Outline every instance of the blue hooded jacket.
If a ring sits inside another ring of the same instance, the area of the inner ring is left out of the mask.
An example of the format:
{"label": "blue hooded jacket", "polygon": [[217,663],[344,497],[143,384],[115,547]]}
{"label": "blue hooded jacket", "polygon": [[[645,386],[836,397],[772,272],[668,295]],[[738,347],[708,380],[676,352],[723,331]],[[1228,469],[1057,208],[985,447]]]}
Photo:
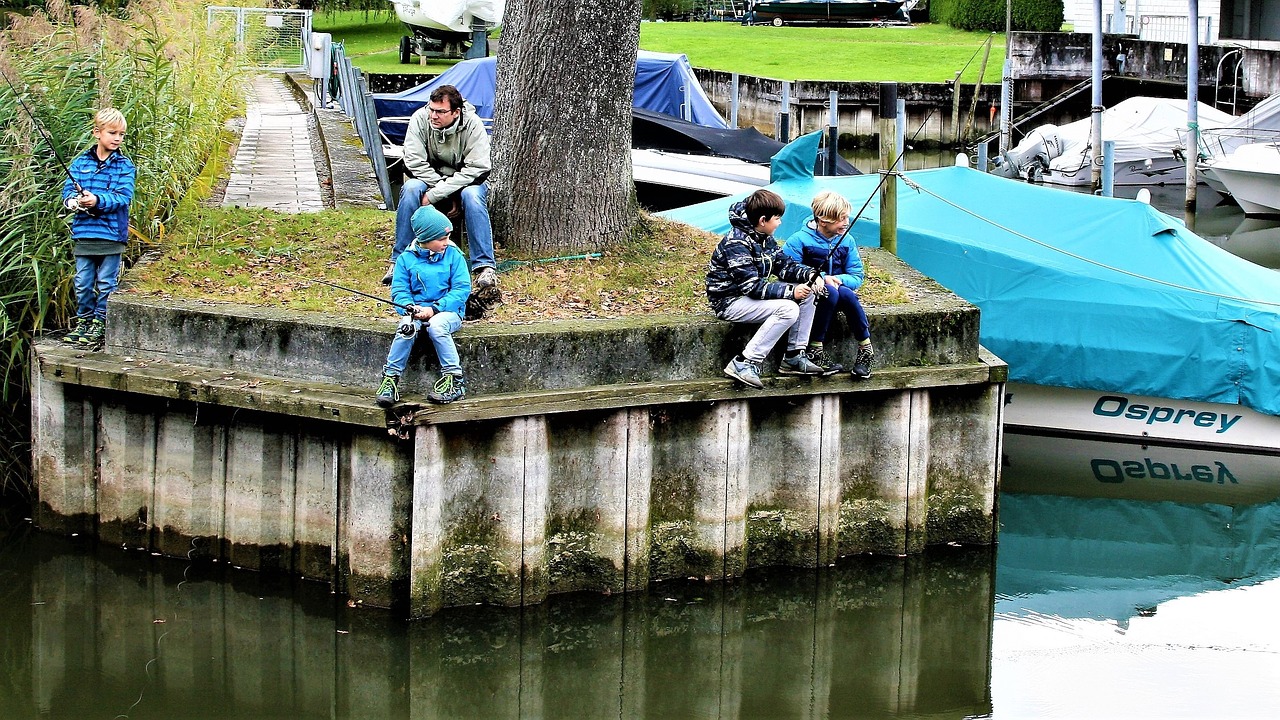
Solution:
{"label": "blue hooded jacket", "polygon": [[72,240],[105,240],[127,244],[129,235],[129,207],[135,191],[136,168],[130,159],[118,151],[112,152],[106,160],[98,160],[95,144],[71,161],[69,168],[70,177],[64,181],[62,196],[64,202],[77,194],[71,177],[85,190],[95,195],[99,199],[95,208],[74,213],[71,228]]}
{"label": "blue hooded jacket", "polygon": [[811,216],[801,229],[792,234],[783,246],[783,252],[790,258],[827,275],[837,277],[844,286],[856,291],[865,282],[864,268],[852,236],[848,233],[828,239],[817,230],[815,218]]}
{"label": "blue hooded jacket", "polygon": [[[402,305],[429,306],[440,312],[451,312],[464,317],[466,303],[471,291],[471,282],[465,255],[454,245],[447,245],[442,253],[433,253],[413,242],[401,254],[395,264],[391,288],[393,301]],[[403,315],[408,313],[398,307],[397,312]]]}

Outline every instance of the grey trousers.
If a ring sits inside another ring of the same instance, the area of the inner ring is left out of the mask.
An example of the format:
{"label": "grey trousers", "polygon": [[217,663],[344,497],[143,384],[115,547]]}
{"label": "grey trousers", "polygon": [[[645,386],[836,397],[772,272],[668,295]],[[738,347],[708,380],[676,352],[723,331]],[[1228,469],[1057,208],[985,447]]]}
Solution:
{"label": "grey trousers", "polygon": [[760,323],[760,326],[741,354],[745,359],[754,363],[760,363],[773,348],[784,332],[788,333],[787,350],[804,349],[808,342],[815,309],[813,294],[798,303],[791,299],[773,300],[758,300],[746,297],[741,297],[733,301],[720,316],[724,320],[743,323]]}

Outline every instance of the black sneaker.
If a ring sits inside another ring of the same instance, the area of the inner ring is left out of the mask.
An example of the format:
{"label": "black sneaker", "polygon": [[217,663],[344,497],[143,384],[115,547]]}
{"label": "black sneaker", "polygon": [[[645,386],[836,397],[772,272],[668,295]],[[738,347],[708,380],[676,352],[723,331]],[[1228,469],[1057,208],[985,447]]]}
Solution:
{"label": "black sneaker", "polygon": [[105,340],[105,322],[97,318],[93,318],[86,323],[77,341],[80,346],[91,346],[100,345]]}
{"label": "black sneaker", "polygon": [[871,369],[874,355],[874,351],[871,343],[859,345],[856,358],[851,373],[855,378],[862,379],[866,379],[871,377]]}
{"label": "black sneaker", "polygon": [[88,328],[91,321],[87,318],[76,317],[71,328],[62,339],[64,342],[74,344],[78,343],[80,339]]}
{"label": "black sneaker", "polygon": [[384,374],[382,381],[376,396],[377,403],[380,407],[387,408],[399,401],[400,397],[398,389],[399,376],[389,375]]}
{"label": "black sneaker", "polygon": [[823,375],[826,376],[832,375],[840,372],[844,369],[843,365],[835,361],[835,359],[826,353],[824,348],[814,348],[807,351],[807,355],[811,361],[823,370]]}
{"label": "black sneaker", "polygon": [[445,373],[437,380],[428,396],[428,400],[434,403],[445,404],[461,399],[465,396],[465,380],[462,376]]}

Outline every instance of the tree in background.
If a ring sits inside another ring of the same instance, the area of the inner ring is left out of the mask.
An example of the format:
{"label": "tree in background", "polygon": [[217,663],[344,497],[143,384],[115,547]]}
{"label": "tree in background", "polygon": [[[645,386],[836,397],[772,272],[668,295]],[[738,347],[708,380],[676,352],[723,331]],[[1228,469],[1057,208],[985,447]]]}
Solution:
{"label": "tree in background", "polygon": [[551,3],[534,0],[508,0],[498,56],[490,208],[496,238],[512,250],[537,256],[594,251],[630,239],[639,219],[630,164],[631,112],[639,34],[640,0],[563,0]]}
{"label": "tree in background", "polygon": [[698,10],[700,6],[706,6],[705,0],[643,0],[642,11],[642,17],[652,20],[660,19],[669,21],[675,19],[693,16]]}
{"label": "tree in background", "polygon": [[[931,0],[929,8],[931,22],[944,23],[961,30],[1004,32],[1006,25],[1006,0]],[[1062,0],[1011,0],[1012,30],[1019,31],[1056,32],[1061,30],[1064,19],[1064,6]]]}

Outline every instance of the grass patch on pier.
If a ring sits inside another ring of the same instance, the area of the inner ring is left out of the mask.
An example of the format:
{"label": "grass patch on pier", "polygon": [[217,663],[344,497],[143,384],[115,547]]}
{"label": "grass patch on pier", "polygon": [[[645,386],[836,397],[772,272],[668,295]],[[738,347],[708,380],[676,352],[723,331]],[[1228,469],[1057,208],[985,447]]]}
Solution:
{"label": "grass patch on pier", "polygon": [[[220,302],[329,313],[358,318],[391,318],[395,315],[388,305],[310,280],[324,280],[379,297],[389,297],[389,290],[378,283],[385,270],[394,232],[394,213],[375,210],[349,210],[302,214],[282,214],[267,210],[236,208],[198,208],[176,222],[162,249],[153,252],[128,272],[122,292],[203,303]],[[647,216],[640,237],[631,244],[606,251],[599,259],[530,262],[531,258],[514,258],[499,248],[499,259],[524,262],[499,274],[504,301],[480,322],[523,324],[547,320],[616,318],[645,315],[679,316],[710,315],[704,292],[705,267],[719,236],[685,225]],[[867,280],[859,294],[867,306],[902,304],[909,301],[907,292],[889,273],[867,262]]]}

